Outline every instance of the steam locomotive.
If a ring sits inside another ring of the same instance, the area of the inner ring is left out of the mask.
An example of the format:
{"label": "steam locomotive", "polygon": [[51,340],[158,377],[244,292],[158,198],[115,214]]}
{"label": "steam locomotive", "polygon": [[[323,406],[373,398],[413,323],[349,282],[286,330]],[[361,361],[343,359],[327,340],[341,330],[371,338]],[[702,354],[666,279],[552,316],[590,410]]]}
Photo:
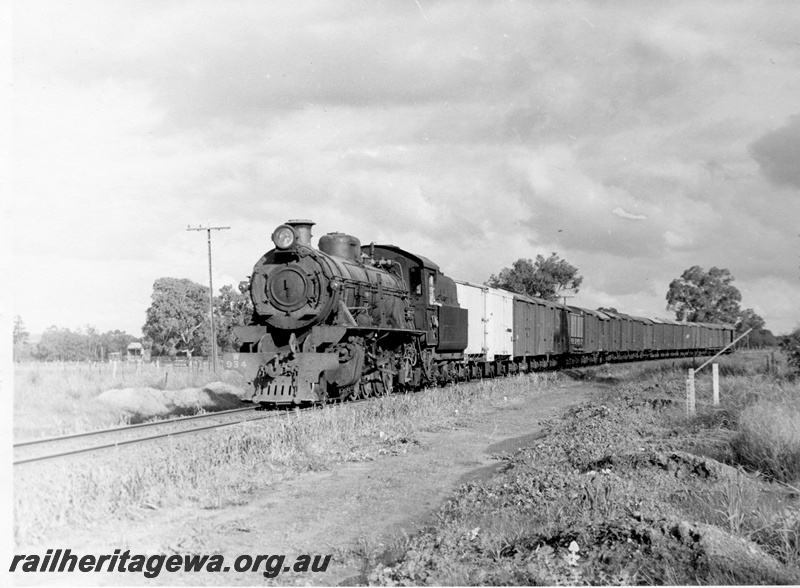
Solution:
{"label": "steam locomotive", "polygon": [[265,406],[318,403],[334,400],[356,399],[447,382],[527,372],[531,370],[616,361],[709,354],[723,348],[734,339],[732,326],[674,322],[578,308],[450,278],[431,260],[393,245],[362,245],[355,236],[332,232],[320,238],[316,250],[311,244],[312,220],[291,220],[275,229],[271,236],[275,246],[254,265],[249,289],[254,308],[252,325],[235,328],[240,351],[223,355],[223,367],[240,371],[255,389],[250,400]]}

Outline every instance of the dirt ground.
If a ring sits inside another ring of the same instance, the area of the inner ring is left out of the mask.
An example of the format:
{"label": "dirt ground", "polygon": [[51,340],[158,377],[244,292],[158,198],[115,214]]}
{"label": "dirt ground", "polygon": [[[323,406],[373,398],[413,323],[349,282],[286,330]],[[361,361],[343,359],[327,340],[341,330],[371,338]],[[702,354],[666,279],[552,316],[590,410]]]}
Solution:
{"label": "dirt ground", "polygon": [[364,583],[358,553],[376,553],[388,548],[406,533],[412,533],[427,521],[462,482],[492,475],[503,463],[492,458],[491,453],[511,452],[546,433],[541,421],[558,417],[568,407],[587,399],[602,386],[596,383],[572,382],[526,404],[509,402],[477,417],[463,418],[454,428],[415,434],[412,438],[369,461],[339,464],[329,471],[301,474],[252,496],[247,504],[205,511],[195,507],[147,512],[141,519],[51,540],[36,553],[55,547],[69,547],[75,554],[112,554],[116,548],[134,554],[223,554],[227,566],[239,555],[286,554],[288,564],[299,554],[333,555],[326,573],[284,573],[269,581],[259,572],[162,573],[153,581],[138,573],[13,574],[15,585],[249,585],[254,584],[297,585],[328,585]]}

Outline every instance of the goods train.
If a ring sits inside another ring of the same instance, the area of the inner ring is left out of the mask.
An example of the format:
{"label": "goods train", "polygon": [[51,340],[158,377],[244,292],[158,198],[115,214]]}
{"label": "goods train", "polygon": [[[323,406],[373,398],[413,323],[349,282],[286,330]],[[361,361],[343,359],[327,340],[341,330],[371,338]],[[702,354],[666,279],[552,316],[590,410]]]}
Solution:
{"label": "goods train", "polygon": [[275,247],[257,261],[251,277],[250,293],[254,308],[252,324],[235,329],[240,351],[223,355],[224,367],[240,371],[254,387],[252,402],[267,406],[315,403],[366,397],[449,382],[529,372],[533,370],[621,361],[710,354],[722,349],[734,339],[732,326],[681,322],[582,309],[447,277],[433,261],[393,245],[361,244],[357,238],[340,232],[322,236],[316,249],[311,244],[311,220],[293,220],[277,227],[271,236]]}

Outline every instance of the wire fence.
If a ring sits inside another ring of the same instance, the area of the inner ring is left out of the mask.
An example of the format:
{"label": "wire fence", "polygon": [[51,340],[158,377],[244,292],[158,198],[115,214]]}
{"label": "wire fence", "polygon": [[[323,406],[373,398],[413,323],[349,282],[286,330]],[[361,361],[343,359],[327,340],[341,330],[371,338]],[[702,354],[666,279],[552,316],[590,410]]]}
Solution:
{"label": "wire fence", "polygon": [[[97,370],[101,371],[114,369],[120,372],[128,372],[146,369],[150,370],[169,369],[180,369],[196,371],[206,371],[211,369],[211,359],[207,357],[178,357],[160,356],[148,358],[139,358],[131,359],[124,356],[119,359],[112,359],[103,361],[95,360],[69,361],[30,361],[16,362],[15,368],[22,371],[30,370],[47,371],[74,371]],[[217,364],[218,368],[222,365],[218,359]]]}

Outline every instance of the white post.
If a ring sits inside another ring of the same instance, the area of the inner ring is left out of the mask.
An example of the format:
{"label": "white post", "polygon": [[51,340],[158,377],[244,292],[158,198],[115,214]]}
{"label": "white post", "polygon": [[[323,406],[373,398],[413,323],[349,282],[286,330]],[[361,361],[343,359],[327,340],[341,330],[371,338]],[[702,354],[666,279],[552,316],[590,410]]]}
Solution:
{"label": "white post", "polygon": [[712,366],[712,373],[713,395],[713,406],[719,406],[719,367],[717,363],[713,363]]}
{"label": "white post", "polygon": [[695,392],[694,369],[690,368],[688,371],[688,375],[686,383],[687,389],[687,414],[691,416],[695,414],[696,409],[695,402]]}
{"label": "white post", "polygon": [[111,363],[113,364],[112,379],[113,380],[115,380],[116,376],[117,366],[117,361],[115,360]]}

